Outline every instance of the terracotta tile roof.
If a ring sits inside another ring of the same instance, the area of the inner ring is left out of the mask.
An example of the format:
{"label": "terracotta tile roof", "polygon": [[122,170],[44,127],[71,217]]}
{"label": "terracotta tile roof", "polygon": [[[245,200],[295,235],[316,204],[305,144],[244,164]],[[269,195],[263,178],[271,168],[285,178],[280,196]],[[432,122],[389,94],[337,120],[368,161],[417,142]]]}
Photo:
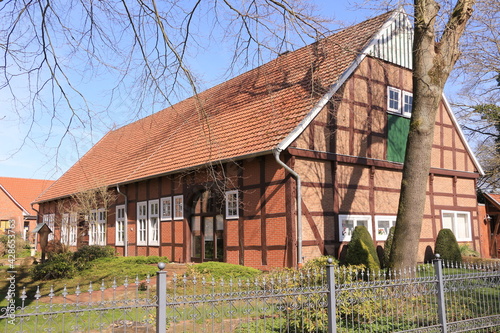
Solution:
{"label": "terracotta tile roof", "polygon": [[116,184],[168,173],[216,161],[269,152],[295,128],[317,101],[348,67],[371,38],[390,16],[390,12],[339,32],[318,42],[281,56],[272,61],[161,111],[140,120],[108,133],[36,201],[44,201],[69,195],[90,187]]}
{"label": "terracotta tile roof", "polygon": [[55,181],[50,180],[20,178],[0,177],[0,182],[1,190],[8,192],[6,194],[12,197],[15,202],[31,215],[35,217],[36,213],[31,207],[31,203],[46,189]]}
{"label": "terracotta tile roof", "polygon": [[500,194],[497,194],[485,193],[485,197],[494,205],[499,209],[500,209]]}

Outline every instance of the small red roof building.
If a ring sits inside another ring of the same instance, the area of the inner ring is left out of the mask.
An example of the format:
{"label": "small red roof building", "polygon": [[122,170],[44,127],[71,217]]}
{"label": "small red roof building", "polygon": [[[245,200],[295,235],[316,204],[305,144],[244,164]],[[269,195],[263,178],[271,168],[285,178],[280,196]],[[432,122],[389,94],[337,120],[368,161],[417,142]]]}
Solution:
{"label": "small red roof building", "polygon": [[29,231],[32,231],[36,225],[38,204],[30,205],[39,195],[51,185],[55,181],[49,180],[18,178],[0,177],[0,232],[3,233],[8,229],[13,229],[16,234],[21,236],[25,239],[29,238]]}

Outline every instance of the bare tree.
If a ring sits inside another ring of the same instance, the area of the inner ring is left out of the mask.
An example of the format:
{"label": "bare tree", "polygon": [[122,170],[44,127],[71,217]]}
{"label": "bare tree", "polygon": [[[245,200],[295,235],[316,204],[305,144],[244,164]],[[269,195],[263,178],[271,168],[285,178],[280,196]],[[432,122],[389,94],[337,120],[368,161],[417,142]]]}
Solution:
{"label": "bare tree", "polygon": [[[233,51],[228,65],[221,70],[221,78],[267,60],[270,55],[292,49],[316,38],[325,31],[322,19],[314,15],[314,7],[309,3],[298,0],[206,1],[141,1],[94,1],[74,0],[59,2],[44,0],[29,1],[7,0],[0,3],[0,76],[0,97],[14,109],[22,120],[31,124],[25,140],[31,140],[32,129],[41,117],[50,117],[51,123],[45,139],[53,136],[55,127],[66,128],[62,133],[58,133],[60,145],[78,128],[90,134],[101,119],[106,119],[104,123],[113,122],[114,115],[111,110],[125,103],[131,113],[121,122],[134,120],[196,93],[203,88],[203,78],[193,70],[197,60],[207,49],[217,47]],[[100,105],[92,103],[88,97],[100,95]]]}
{"label": "bare tree", "polygon": [[[115,191],[107,186],[95,186],[91,189],[85,189],[73,195],[69,199],[60,201],[57,210],[61,217],[60,222],[60,228],[66,228],[69,230],[70,219],[63,220],[62,215],[67,214],[67,215],[76,214],[76,218],[78,225],[77,238],[80,239],[82,235],[89,230],[89,223],[95,223],[97,220],[97,215],[100,209],[105,214],[110,211],[110,207],[116,203],[117,195]],[[70,233],[67,230],[66,233]]]}
{"label": "bare tree", "polygon": [[475,11],[462,44],[462,56],[457,65],[457,69],[454,74],[455,78],[463,87],[459,95],[454,98],[454,102],[459,120],[465,132],[474,144],[476,154],[485,172],[485,176],[479,180],[479,186],[482,190],[497,192],[500,188],[500,123],[500,2],[493,0],[478,0]]}
{"label": "bare tree", "polygon": [[432,146],[436,115],[445,84],[454,66],[460,55],[459,48],[459,40],[465,30],[468,21],[472,14],[475,0],[458,0],[450,13],[442,31],[439,30],[437,18],[440,11],[440,5],[434,0],[414,0],[414,19],[415,23],[413,53],[413,107],[404,166],[395,232],[390,257],[390,267],[395,268],[415,267],[417,260],[417,254],[422,224],[426,194],[426,186],[429,176]]}

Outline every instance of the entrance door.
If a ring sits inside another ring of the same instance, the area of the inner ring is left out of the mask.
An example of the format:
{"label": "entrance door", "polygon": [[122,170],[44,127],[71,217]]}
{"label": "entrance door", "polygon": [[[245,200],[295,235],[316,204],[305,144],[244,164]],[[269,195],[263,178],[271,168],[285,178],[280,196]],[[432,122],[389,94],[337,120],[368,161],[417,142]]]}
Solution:
{"label": "entrance door", "polygon": [[198,195],[193,204],[193,211],[191,217],[191,258],[193,262],[212,261],[223,261],[223,228],[224,230],[223,216],[220,212],[217,201],[211,191],[207,190]]}

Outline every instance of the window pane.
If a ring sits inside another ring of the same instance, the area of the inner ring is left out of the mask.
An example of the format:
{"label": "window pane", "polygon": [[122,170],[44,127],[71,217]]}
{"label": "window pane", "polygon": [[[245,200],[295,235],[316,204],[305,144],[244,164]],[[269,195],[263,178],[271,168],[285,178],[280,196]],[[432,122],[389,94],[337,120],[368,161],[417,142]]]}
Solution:
{"label": "window pane", "polygon": [[354,228],[354,221],[352,220],[347,220],[347,219],[342,222],[342,234],[344,238],[350,238],[351,235]]}
{"label": "window pane", "polygon": [[396,111],[400,109],[399,105],[400,97],[400,92],[395,90],[390,89],[389,92],[389,109],[392,111]]}
{"label": "window pane", "polygon": [[183,197],[181,196],[175,196],[174,199],[174,218],[177,219],[182,219],[183,217]]}
{"label": "window pane", "polygon": [[405,93],[404,96],[404,101],[403,112],[407,115],[411,114],[412,111],[413,97],[410,93]]}
{"label": "window pane", "polygon": [[199,216],[193,216],[191,220],[192,244],[191,243],[192,249],[192,257],[196,258],[200,258],[201,256],[201,217]]}
{"label": "window pane", "polygon": [[365,226],[367,230],[371,233],[370,230],[371,232],[371,226],[369,224],[368,220],[358,220],[357,222],[357,226],[361,226],[361,225]]}
{"label": "window pane", "polygon": [[387,236],[389,232],[389,230],[391,226],[391,222],[388,220],[379,220],[378,223],[377,235],[382,236]]}
{"label": "window pane", "polygon": [[466,239],[470,238],[468,220],[468,216],[467,214],[457,213],[456,216],[456,221],[455,225],[456,227],[456,231],[454,232],[457,239]]}
{"label": "window pane", "polygon": [[449,229],[453,231],[453,214],[451,213],[444,213],[443,215],[443,219],[442,224],[443,222],[443,228],[445,229]]}

